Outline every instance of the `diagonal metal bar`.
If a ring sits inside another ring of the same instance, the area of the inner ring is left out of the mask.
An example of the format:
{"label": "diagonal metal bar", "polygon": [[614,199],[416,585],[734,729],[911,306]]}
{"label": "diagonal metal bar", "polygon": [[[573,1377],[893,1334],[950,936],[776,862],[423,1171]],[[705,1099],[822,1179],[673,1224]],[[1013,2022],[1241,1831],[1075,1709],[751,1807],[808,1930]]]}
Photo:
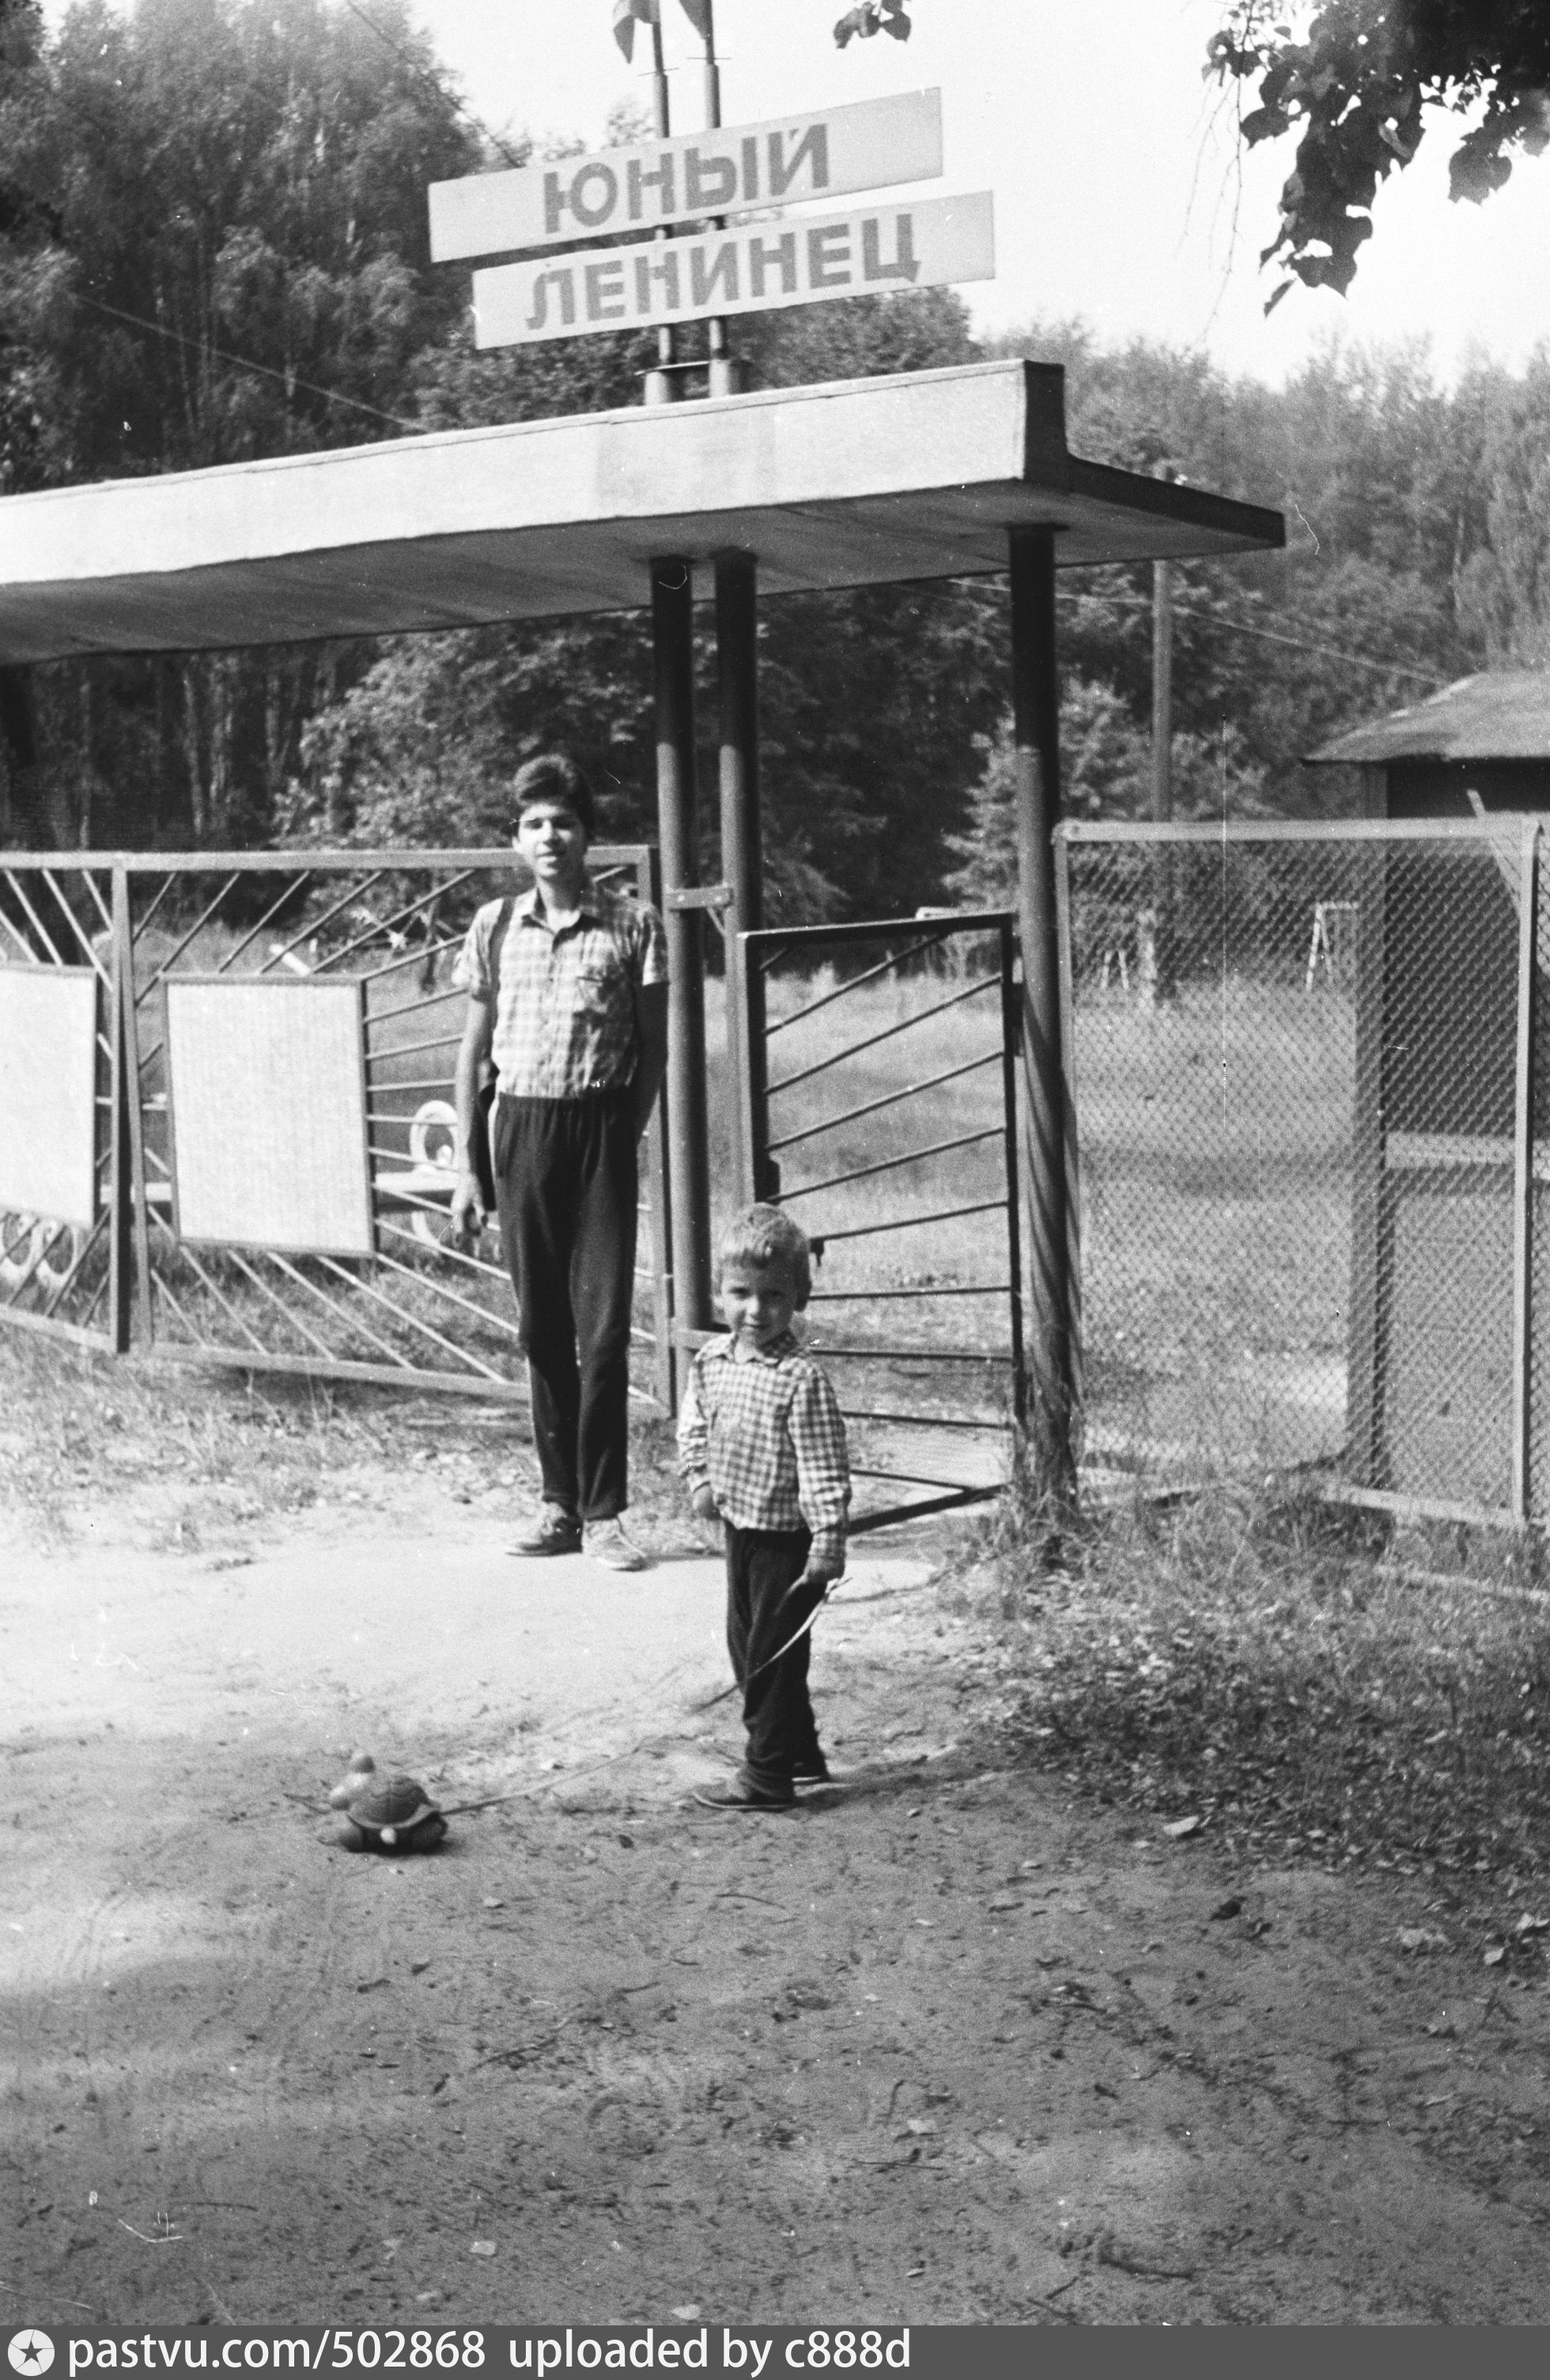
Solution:
{"label": "diagonal metal bar", "polygon": [[159,891],[153,896],[139,925],[133,929],[131,943],[139,943],[180,878],[176,872],[169,872],[164,876]]}
{"label": "diagonal metal bar", "polygon": [[176,945],[137,997],[137,1004],[143,1004],[176,965],[176,962],[219,909],[229,892],[240,880],[240,873],[232,873],[196,920],[194,924]]}
{"label": "diagonal metal bar", "polygon": [[52,870],[44,869],[39,872],[53,892],[58,906],[81,946],[88,963],[105,988],[110,982],[109,971],[66,898]]}
{"label": "diagonal metal bar", "polygon": [[[520,1325],[508,1318],[494,1313],[460,1294],[422,1269],[412,1267],[385,1253],[381,1253],[378,1260],[393,1271],[418,1283],[431,1293],[454,1305],[481,1323],[520,1342]],[[395,1227],[383,1225],[384,1232],[423,1250],[424,1244]]]}
{"label": "diagonal metal bar", "polygon": [[178,1239],[163,1219],[158,1218],[164,1235],[172,1241],[175,1251],[190,1269],[211,1297],[238,1332],[259,1352],[264,1352],[262,1342],[233,1305],[196,1257],[187,1243]]}
{"label": "diagonal metal bar", "polygon": [[[849,1523],[848,1534],[851,1537],[879,1531],[902,1521],[913,1520],[971,1504],[993,1500],[1002,1492],[1000,1488],[960,1488],[950,1493],[903,1505],[888,1507],[879,1512],[858,1515]],[[924,1482],[915,1483],[906,1478],[901,1484],[931,1484]],[[895,1475],[876,1475],[890,1478]]]}
{"label": "diagonal metal bar", "polygon": [[1008,1422],[1004,1415],[968,1418],[920,1413],[907,1414],[880,1410],[841,1407],[844,1418],[932,1429],[949,1429],[967,1432],[1005,1431]]}
{"label": "diagonal metal bar", "polygon": [[224,975],[232,970],[240,956],[259,937],[275,917],[304,891],[310,880],[311,871],[305,869],[295,877],[257,922],[227,955],[215,972]]}
{"label": "diagonal metal bar", "polygon": [[4,872],[15,893],[39,934],[54,965],[61,965],[66,964],[32,904],[15,871],[7,868]]}
{"label": "diagonal metal bar", "polygon": [[103,929],[111,934],[113,930],[113,921],[111,912],[103,898],[97,883],[95,871],[84,867],[80,871],[83,883],[97,909]]}
{"label": "diagonal metal bar", "polygon": [[[423,998],[396,1007],[381,1009],[368,1014],[365,1022],[368,1032],[437,1005],[466,998],[460,987],[447,986]],[[392,1051],[369,1051],[369,1057],[374,1059]],[[362,981],[372,979],[363,977]]]}
{"label": "diagonal metal bar", "polygon": [[15,1305],[30,1284],[46,1253],[48,1244],[40,1237],[34,1241],[33,1249],[29,1260],[17,1281],[9,1286],[5,1301],[6,1306]]}
{"label": "diagonal metal bar", "polygon": [[[895,969],[910,958],[938,945],[948,938],[946,931],[937,931],[916,941],[782,1018],[769,1023],[766,1029],[768,1038],[824,1009],[881,976]],[[760,971],[767,974],[789,953],[783,946],[760,962]]]}
{"label": "diagonal metal bar", "polygon": [[34,952],[25,937],[10,919],[0,909],[0,928],[9,934],[25,960],[30,964],[36,965],[43,964],[38,953]]}
{"label": "diagonal metal bar", "polygon": [[157,1296],[170,1307],[188,1333],[190,1341],[195,1347],[201,1348],[213,1344],[202,1338],[198,1328],[184,1311],[180,1303],[163,1276],[153,1271],[150,1279],[153,1300]]}
{"label": "diagonal metal bar", "polygon": [[936,1284],[926,1287],[888,1290],[872,1288],[850,1293],[837,1292],[814,1292],[809,1300],[810,1305],[834,1303],[916,1302],[943,1297],[963,1297],[1008,1293],[1009,1282],[1001,1281],[975,1284]]}
{"label": "diagonal metal bar", "polygon": [[267,975],[277,967],[307,940],[316,938],[323,928],[359,899],[389,872],[381,868],[369,871],[317,918],[308,921],[293,939],[274,951],[259,972]]}
{"label": "diagonal metal bar", "polygon": [[367,1281],[350,1274],[333,1257],[320,1254],[313,1259],[339,1277],[359,1295],[382,1306],[398,1321],[416,1330],[452,1354],[461,1363],[492,1379],[502,1379],[504,1376],[423,1320],[399,1306]]}
{"label": "diagonal metal bar", "polygon": [[768,1085],[768,1098],[798,1085],[869,1049],[875,1047],[990,990],[1000,990],[999,978],[991,975],[951,997],[849,1045],[805,1068]]}
{"label": "diagonal metal bar", "polygon": [[89,1329],[97,1311],[108,1293],[111,1279],[110,1270],[104,1267],[92,1295],[82,1311],[75,1327],[81,1330]]}
{"label": "diagonal metal bar", "polygon": [[[504,1284],[509,1284],[509,1276],[503,1268],[450,1245],[439,1246],[437,1253],[442,1259],[458,1265],[480,1277]],[[394,1193],[395,1202],[445,1221],[447,1209],[439,1203],[407,1193]],[[411,1240],[418,1247],[426,1245],[412,1233],[404,1233],[402,1227],[383,1219],[379,1223],[380,1229]]]}
{"label": "diagonal metal bar", "polygon": [[1010,1366],[1014,1359],[1010,1352],[981,1349],[945,1349],[933,1345],[906,1345],[880,1343],[873,1346],[834,1345],[816,1338],[811,1342],[812,1353],[826,1363],[831,1360],[876,1360]]}
{"label": "diagonal metal bar", "polygon": [[894,1481],[900,1484],[916,1485],[951,1489],[958,1489],[987,1495],[1000,1492],[997,1488],[983,1487],[975,1490],[969,1490],[966,1483],[924,1475],[857,1465],[851,1465],[852,1476]]}
{"label": "diagonal metal bar", "polygon": [[334,1351],[304,1322],[301,1318],[248,1260],[240,1251],[234,1249],[228,1252],[253,1287],[276,1309],[287,1329],[326,1358],[332,1359]]}
{"label": "diagonal metal bar", "polygon": [[465,871],[382,918],[375,920],[369,929],[320,961],[316,973],[322,973],[380,936],[392,933],[401,923],[438,902],[468,880],[473,871]]}
{"label": "diagonal metal bar", "polygon": [[[462,1032],[460,1027],[457,1031],[422,1040],[395,1045],[393,1049],[368,1052],[368,1062],[380,1063],[388,1056],[418,1054],[431,1050],[454,1046],[461,1040]],[[383,1084],[378,1087],[389,1087]]]}
{"label": "diagonal metal bar", "polygon": [[[407,1370],[414,1368],[409,1359],[376,1333],[357,1316],[353,1316],[336,1300],[331,1297],[276,1250],[268,1248],[259,1252],[276,1269],[324,1306],[348,1330],[355,1330],[389,1358],[398,1368]],[[363,1285],[336,1267],[350,1288],[358,1289]]]}
{"label": "diagonal metal bar", "polygon": [[464,937],[457,933],[438,941],[424,943],[401,954],[378,968],[363,971],[359,978],[363,983],[370,984],[410,966],[420,965],[452,949],[461,947]]}
{"label": "diagonal metal bar", "polygon": [[984,1212],[1001,1212],[1005,1208],[1003,1198],[978,1202],[950,1209],[898,1218],[839,1231],[824,1231],[820,1235],[825,1247],[854,1239],[867,1237],[912,1227],[966,1218]]}
{"label": "diagonal metal bar", "polygon": [[1000,1066],[1003,1054],[999,1047],[976,1059],[922,1080],[821,1122],[800,1132],[770,1139],[767,1145],[769,1154],[787,1148],[867,1116],[990,1065]]}
{"label": "diagonal metal bar", "polygon": [[982,1130],[933,1144],[813,1184],[806,1184],[781,1190],[781,1204],[789,1204],[793,1197],[812,1195],[957,1149],[1003,1135],[1003,1125],[999,1123]]}
{"label": "diagonal metal bar", "polygon": [[83,1237],[83,1243],[73,1263],[42,1310],[45,1318],[52,1318],[76,1281],[88,1257],[107,1229],[110,1218],[104,1211]]}

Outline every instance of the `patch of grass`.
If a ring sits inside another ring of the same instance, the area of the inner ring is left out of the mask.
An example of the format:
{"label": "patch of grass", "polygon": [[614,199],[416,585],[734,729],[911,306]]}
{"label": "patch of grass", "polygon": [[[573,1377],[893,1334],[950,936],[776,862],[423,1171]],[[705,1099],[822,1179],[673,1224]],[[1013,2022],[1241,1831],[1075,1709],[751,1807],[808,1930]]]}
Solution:
{"label": "patch of grass", "polygon": [[[1002,1595],[998,1651],[1004,1729],[1023,1756],[1109,1802],[1167,1821],[1196,1814],[1233,1856],[1427,1876],[1447,1891],[1527,1897],[1535,1914],[1550,1913],[1540,1881],[1550,1870],[1550,1601],[1523,1590],[1526,1557],[1504,1540],[1480,1542],[1471,1571],[1433,1569],[1438,1548],[1385,1539],[1371,1524],[1312,1501],[1276,1501],[1223,1489],[1160,1512],[1139,1504],[1067,1536],[1059,1571],[1038,1571],[1004,1514],[987,1547]],[[1035,1514],[1029,1544],[1044,1543]]]}

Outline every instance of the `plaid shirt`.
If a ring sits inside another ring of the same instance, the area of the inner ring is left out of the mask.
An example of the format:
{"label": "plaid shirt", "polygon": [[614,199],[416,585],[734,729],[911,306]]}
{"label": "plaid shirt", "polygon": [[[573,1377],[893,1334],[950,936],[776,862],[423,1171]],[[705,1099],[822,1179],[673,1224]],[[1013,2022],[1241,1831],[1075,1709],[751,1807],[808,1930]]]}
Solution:
{"label": "plaid shirt", "polygon": [[708,1484],[722,1516],[739,1529],[793,1532],[806,1524],[813,1536],[813,1555],[839,1571],[842,1568],[850,1484],[844,1427],[831,1384],[817,1365],[802,1354],[790,1332],[767,1352],[737,1361],[732,1337],[718,1338],[699,1349],[692,1365],[679,1423],[679,1469],[691,1494]]}
{"label": "plaid shirt", "polygon": [[[666,941],[661,921],[654,908],[587,880],[583,884],[579,917],[556,930],[551,926],[535,887],[515,900],[503,952],[491,1049],[500,1091],[516,1097],[559,1099],[624,1087],[634,1079],[638,1058],[635,1000],[637,989],[667,981]],[[488,998],[491,981],[490,947],[501,904],[484,904],[473,918],[452,979],[476,998]]]}

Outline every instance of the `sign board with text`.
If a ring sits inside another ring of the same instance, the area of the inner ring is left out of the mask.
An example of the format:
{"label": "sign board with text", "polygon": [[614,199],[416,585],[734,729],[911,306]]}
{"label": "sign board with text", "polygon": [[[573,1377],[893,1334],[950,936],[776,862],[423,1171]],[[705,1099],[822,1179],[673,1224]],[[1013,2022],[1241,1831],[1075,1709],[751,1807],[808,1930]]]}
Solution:
{"label": "sign board with text", "polygon": [[681,322],[713,313],[722,317],[824,300],[994,277],[993,203],[990,192],[919,202],[865,207],[839,215],[762,221],[683,238],[645,242],[608,251],[588,250],[486,268],[472,275],[477,344],[479,349]]}
{"label": "sign board with text", "polygon": [[943,171],[940,93],[928,90],[747,126],[713,130],[430,185],[430,257],[444,261],[670,227],[698,218],[734,214],[793,200],[819,200],[939,176]]}

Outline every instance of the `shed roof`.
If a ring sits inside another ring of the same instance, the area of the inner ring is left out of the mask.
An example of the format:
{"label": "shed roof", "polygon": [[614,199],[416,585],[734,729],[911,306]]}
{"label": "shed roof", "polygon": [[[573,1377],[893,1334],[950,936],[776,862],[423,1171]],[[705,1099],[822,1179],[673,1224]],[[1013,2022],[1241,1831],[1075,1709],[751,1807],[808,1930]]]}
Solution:
{"label": "shed roof", "polygon": [[1550,671],[1484,672],[1459,680],[1424,699],[1330,741],[1307,757],[1314,763],[1381,763],[1412,759],[1458,763],[1550,759]]}
{"label": "shed roof", "polygon": [[442,433],[201,470],[41,492],[0,500],[0,664],[95,652],[233,647],[630,609],[646,602],[653,557],[752,551],[768,593],[949,577],[1003,570],[1009,524],[1054,525],[1060,565],[1231,553],[1283,544],[1280,514],[1072,456],[1066,443],[1061,368],[1013,361]]}

